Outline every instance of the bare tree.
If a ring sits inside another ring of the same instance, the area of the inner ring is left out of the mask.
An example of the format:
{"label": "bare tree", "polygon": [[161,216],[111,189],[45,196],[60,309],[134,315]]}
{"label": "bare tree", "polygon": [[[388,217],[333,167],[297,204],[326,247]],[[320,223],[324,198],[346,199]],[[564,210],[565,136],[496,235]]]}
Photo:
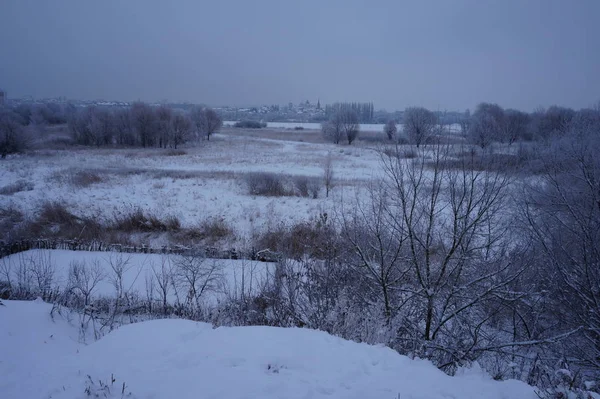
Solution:
{"label": "bare tree", "polygon": [[156,139],[157,123],[156,116],[153,109],[147,104],[136,102],[131,106],[132,123],[140,143],[144,147],[150,147],[155,145]]}
{"label": "bare tree", "polygon": [[539,259],[538,277],[547,283],[543,288],[551,291],[548,299],[550,306],[549,312],[554,322],[551,326],[554,330],[565,331],[582,328],[578,334],[565,342],[565,351],[572,363],[600,371],[600,254],[600,159],[600,142],[596,129],[576,129],[550,146],[544,160],[545,172],[530,182],[523,205],[523,214],[535,243],[532,259]]}
{"label": "bare tree", "polygon": [[422,107],[412,107],[405,110],[403,118],[403,130],[408,137],[411,143],[415,144],[418,147],[426,142],[432,134],[437,124],[437,118],[434,113]]}
{"label": "bare tree", "polygon": [[4,158],[9,154],[21,152],[27,148],[28,144],[28,139],[22,125],[19,123],[17,115],[11,112],[0,110],[0,157]]}
{"label": "bare tree", "polygon": [[156,109],[157,125],[158,146],[161,148],[167,148],[169,141],[173,136],[173,110],[166,105],[162,105]]}
{"label": "bare tree", "polygon": [[323,180],[326,191],[326,197],[328,197],[331,189],[333,188],[334,180],[333,161],[331,153],[329,152],[326,157],[324,161],[323,168]]}
{"label": "bare tree", "polygon": [[82,296],[83,302],[82,304],[84,309],[91,303],[92,296],[94,293],[98,285],[102,282],[105,277],[104,272],[98,261],[94,261],[90,267],[83,261],[72,261],[69,266],[67,290]]}
{"label": "bare tree", "polygon": [[395,122],[392,118],[385,124],[384,128],[384,132],[389,140],[393,140],[397,133],[397,127]]}
{"label": "bare tree", "polygon": [[342,234],[350,244],[355,254],[353,265],[363,277],[362,284],[364,288],[364,301],[381,304],[382,312],[387,324],[398,310],[400,297],[397,291],[410,269],[406,265],[405,258],[403,252],[406,235],[398,231],[397,221],[391,212],[389,193],[382,183],[373,182],[369,190],[369,199],[365,201],[357,199],[353,212],[342,209],[340,213],[343,224]]}
{"label": "bare tree", "polygon": [[190,134],[192,127],[192,123],[189,117],[180,113],[176,113],[172,120],[171,133],[170,144],[176,149],[179,145],[186,142]]}
{"label": "bare tree", "polygon": [[471,122],[471,114],[469,109],[467,109],[459,121],[461,131],[461,135],[465,138],[468,136],[470,128]]}
{"label": "bare tree", "polygon": [[162,256],[160,266],[156,267],[153,263],[151,266],[152,273],[155,278],[158,288],[163,309],[163,314],[167,315],[168,309],[168,300],[170,291],[173,284],[173,268],[170,257]]}
{"label": "bare tree", "polygon": [[510,145],[519,139],[525,138],[527,134],[527,130],[529,122],[529,116],[527,113],[511,109],[506,109],[504,113],[503,123],[501,127],[503,139],[505,141]]}
{"label": "bare tree", "polygon": [[328,140],[338,145],[344,137],[348,140],[348,144],[351,144],[358,137],[359,131],[359,120],[356,111],[350,108],[340,108],[331,116],[330,120],[321,125],[321,129],[324,137]]}
{"label": "bare tree", "polygon": [[504,141],[504,130],[505,122],[504,111],[498,104],[480,103],[473,114],[469,132],[470,141],[483,149],[489,146],[492,142],[497,141],[501,142]]}
{"label": "bare tree", "polygon": [[568,131],[570,123],[575,116],[575,112],[571,109],[557,106],[552,106],[545,110],[541,109],[535,111],[533,117],[534,127],[533,125],[534,132],[537,137],[546,138],[553,136],[565,134]]}
{"label": "bare tree", "polygon": [[192,120],[196,128],[197,134],[200,135],[206,136],[207,140],[210,140],[210,136],[219,130],[222,126],[222,120],[214,110],[210,108],[204,107],[196,107],[192,109],[190,115]]}
{"label": "bare tree", "polygon": [[339,144],[343,136],[341,125],[341,120],[334,118],[326,122],[322,123],[321,128],[324,138],[334,143],[335,144]]}
{"label": "bare tree", "polygon": [[341,123],[341,129],[342,135],[346,137],[346,138],[350,146],[359,135],[359,120],[358,115],[355,110],[349,109],[340,109],[336,115],[335,118],[339,119]]}
{"label": "bare tree", "polygon": [[371,201],[361,208],[360,218],[371,223],[362,223],[362,227],[350,237],[359,259],[379,289],[386,314],[392,316],[398,312],[402,315],[402,327],[397,338],[405,350],[422,350],[441,365],[450,365],[472,356],[484,341],[481,329],[490,321],[489,303],[520,275],[522,269],[514,269],[504,256],[508,236],[501,209],[506,205],[509,177],[498,172],[482,171],[466,160],[456,168],[446,168],[447,161],[451,156],[450,145],[435,144],[419,157],[407,162],[398,151],[397,156],[381,157],[385,174],[384,186],[371,191]]}
{"label": "bare tree", "polygon": [[129,109],[121,109],[113,112],[113,120],[115,132],[116,141],[118,145],[134,146],[136,143],[136,138],[134,132],[134,130],[131,113]]}
{"label": "bare tree", "polygon": [[113,144],[114,127],[112,114],[106,109],[94,107],[89,107],[89,123],[88,127],[94,144],[99,147]]}
{"label": "bare tree", "polygon": [[179,256],[175,261],[174,277],[177,285],[186,292],[186,297],[185,304],[192,312],[191,317],[197,318],[202,308],[202,301],[204,294],[215,290],[221,285],[222,275],[221,266],[215,261],[207,261],[203,254],[196,252],[192,252],[187,254]]}

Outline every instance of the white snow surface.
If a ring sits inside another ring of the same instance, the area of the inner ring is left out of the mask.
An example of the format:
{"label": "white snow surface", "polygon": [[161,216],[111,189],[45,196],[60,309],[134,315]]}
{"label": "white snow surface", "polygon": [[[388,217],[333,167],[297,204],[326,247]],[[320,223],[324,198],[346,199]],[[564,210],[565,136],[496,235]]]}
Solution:
{"label": "white snow surface", "polygon": [[[0,398],[42,398],[65,399],[88,397],[85,391],[89,375],[97,388],[99,379],[107,382],[111,391],[106,397],[120,399],[123,381],[131,398],[210,398],[221,399],[250,398],[273,399],[313,398],[464,399],[536,399],[534,388],[518,381],[494,381],[478,369],[464,370],[455,377],[447,376],[427,361],[410,359],[386,348],[346,341],[318,331],[267,327],[213,327],[207,324],[173,319],[150,321],[124,326],[88,345],[78,344],[78,328],[59,316],[50,317],[51,306],[38,300],[33,302],[7,301],[0,308]],[[115,379],[114,384],[109,383],[112,375]]]}
{"label": "white snow surface", "polygon": [[[148,279],[153,277],[153,269],[160,270],[162,263],[166,262],[170,267],[175,267],[177,260],[177,255],[172,255],[83,251],[57,250],[30,250],[8,256],[0,259],[0,279],[9,279],[14,282],[18,281],[20,266],[30,267],[32,265],[49,265],[54,272],[52,286],[64,289],[68,282],[69,268],[73,262],[83,263],[88,267],[92,267],[96,264],[100,267],[103,273],[102,278],[92,293],[92,298],[107,297],[116,296],[115,288],[112,282],[113,274],[111,264],[115,265],[120,262],[124,265],[123,281],[125,291],[130,294],[136,293],[145,299],[148,294]],[[215,269],[216,287],[212,290],[208,290],[202,298],[205,305],[213,305],[231,295],[237,297],[242,294],[249,295],[256,293],[265,280],[273,264],[264,262],[245,260],[208,259],[203,260],[203,267]],[[174,290],[170,288],[168,299],[173,304],[176,300]],[[154,300],[159,298],[158,291],[154,291]]]}

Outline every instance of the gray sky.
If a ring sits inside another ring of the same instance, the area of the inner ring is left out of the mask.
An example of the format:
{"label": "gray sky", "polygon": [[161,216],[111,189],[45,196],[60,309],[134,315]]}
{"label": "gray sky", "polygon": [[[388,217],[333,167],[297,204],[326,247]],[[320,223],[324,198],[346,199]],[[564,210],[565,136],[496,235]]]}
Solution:
{"label": "gray sky", "polygon": [[417,104],[436,110],[465,110],[484,100],[526,110],[557,104],[580,108],[600,101],[600,0],[514,0],[364,1],[304,0],[300,1],[224,0],[203,1],[105,0],[100,1],[60,0],[0,0],[0,84],[10,96],[65,97],[76,99],[183,101],[221,105],[282,104],[320,98],[322,103],[341,101],[374,101],[376,108],[398,109]]}

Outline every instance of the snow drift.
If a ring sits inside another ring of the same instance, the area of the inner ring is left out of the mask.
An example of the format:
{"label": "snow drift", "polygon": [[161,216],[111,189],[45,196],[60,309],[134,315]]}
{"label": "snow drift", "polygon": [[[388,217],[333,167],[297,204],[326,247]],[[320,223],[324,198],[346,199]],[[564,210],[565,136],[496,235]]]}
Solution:
{"label": "snow drift", "polygon": [[98,391],[101,397],[116,397],[149,398],[349,398],[427,399],[448,398],[506,399],[510,398],[537,399],[532,387],[518,381],[495,381],[477,369],[464,370],[455,377],[447,376],[427,361],[410,359],[386,348],[351,342],[314,330],[256,327],[214,328],[209,324],[174,319],[149,321],[122,327],[87,346],[80,343],[79,329],[60,316],[50,317],[51,306],[38,300],[33,302],[7,301],[0,308],[0,398],[83,398]]}

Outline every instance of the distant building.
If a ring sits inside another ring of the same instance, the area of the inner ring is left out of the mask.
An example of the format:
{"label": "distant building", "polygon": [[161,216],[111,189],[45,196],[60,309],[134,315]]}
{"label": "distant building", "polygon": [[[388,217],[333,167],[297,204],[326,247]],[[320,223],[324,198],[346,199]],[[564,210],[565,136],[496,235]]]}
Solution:
{"label": "distant building", "polygon": [[6,105],[5,104],[7,99],[6,92],[4,90],[0,89],[0,106]]}

